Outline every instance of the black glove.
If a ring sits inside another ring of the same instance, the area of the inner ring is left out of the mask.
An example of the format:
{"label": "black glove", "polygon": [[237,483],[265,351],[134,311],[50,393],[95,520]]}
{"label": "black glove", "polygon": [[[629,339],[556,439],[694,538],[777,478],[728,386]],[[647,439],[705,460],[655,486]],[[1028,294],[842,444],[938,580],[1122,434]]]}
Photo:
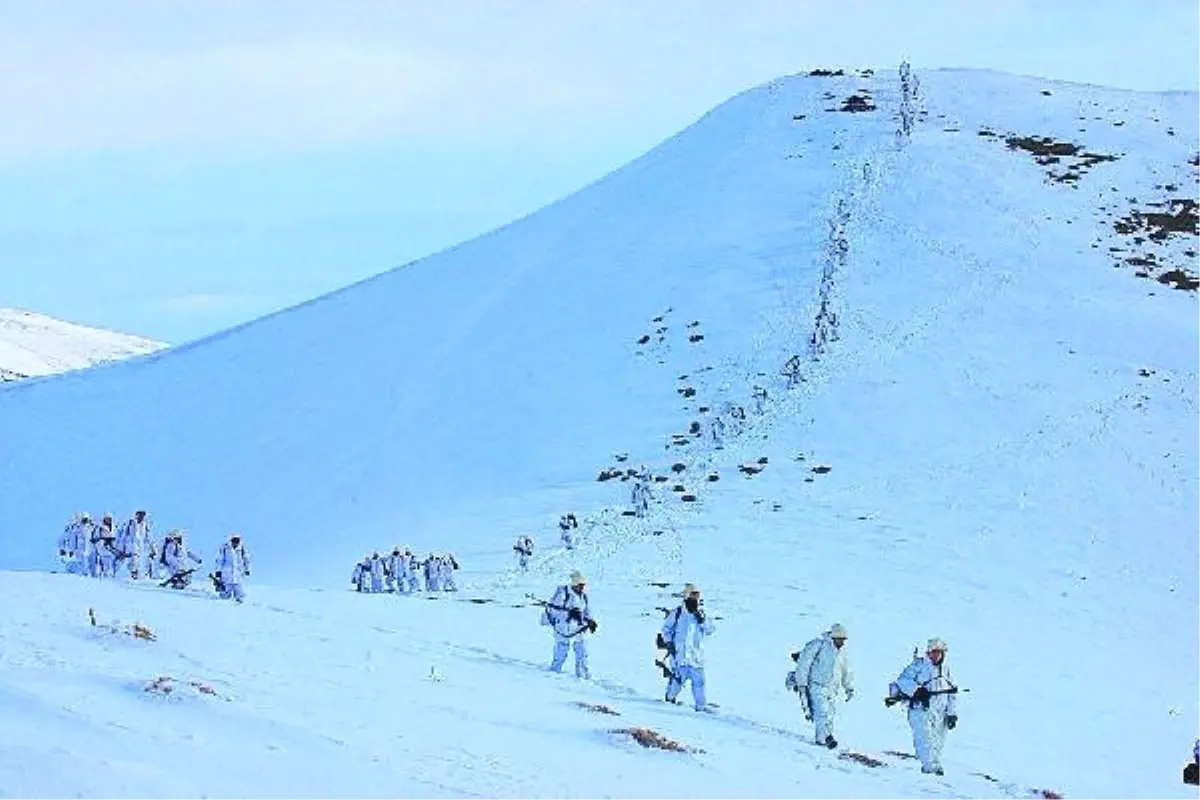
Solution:
{"label": "black glove", "polygon": [[957,719],[957,715],[946,715],[945,720],[947,729],[952,730],[956,729]]}
{"label": "black glove", "polygon": [[244,573],[246,577],[249,577],[251,573],[250,572],[248,569]]}
{"label": "black glove", "polygon": [[576,608],[570,608],[567,613],[567,620],[582,624],[582,615],[580,609]]}
{"label": "black glove", "polygon": [[59,556],[61,557],[66,556],[66,551],[61,549],[59,551]]}
{"label": "black glove", "polygon": [[586,624],[590,632],[594,633],[598,627],[598,623],[593,619],[588,619]]}
{"label": "black glove", "polygon": [[930,694],[928,689],[923,686],[918,686],[912,695],[912,700],[923,704],[928,705]]}

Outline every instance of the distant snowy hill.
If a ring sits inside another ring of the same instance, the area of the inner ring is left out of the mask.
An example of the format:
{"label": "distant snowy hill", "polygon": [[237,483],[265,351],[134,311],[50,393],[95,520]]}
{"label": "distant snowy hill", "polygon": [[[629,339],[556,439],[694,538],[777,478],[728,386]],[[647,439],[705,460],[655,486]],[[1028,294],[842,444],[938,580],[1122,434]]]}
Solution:
{"label": "distant snowy hill", "polygon": [[157,351],[166,347],[163,343],[110,331],[78,325],[33,312],[0,308],[0,382],[57,374]]}
{"label": "distant snowy hill", "polygon": [[[180,525],[209,560],[228,531],[243,531],[255,561],[248,606],[59,576],[0,574],[0,602],[21,608],[0,630],[0,693],[8,714],[0,735],[0,794],[45,794],[875,796],[1025,796],[1029,787],[1051,787],[1072,796],[1186,796],[1178,772],[1200,725],[1200,594],[1197,262],[1198,94],[1145,94],[959,69],[919,73],[919,87],[889,71],[796,75],[744,92],[627,167],[530,217],[440,254],[205,340],[100,370],[15,385],[0,394],[0,569],[52,569],[55,537],[71,513],[150,509],[161,530]],[[840,740],[878,755],[910,748],[904,716],[880,703],[887,685],[928,636],[945,637],[964,696],[943,779],[923,778],[899,755],[872,769],[804,745],[810,732],[782,684],[789,652],[836,620],[848,626],[860,694],[839,717]],[[721,704],[722,720],[663,706],[651,642],[682,581],[702,584],[719,630],[707,646],[710,698]],[[463,564],[461,603],[346,594],[353,561],[394,544],[453,551]],[[550,644],[524,594],[548,595],[574,567],[584,570],[602,627],[593,641],[591,684],[541,673]],[[221,695],[147,707],[141,682],[161,671],[220,683]],[[604,732],[630,720],[706,749],[703,758],[628,749]],[[85,603],[117,618],[149,622],[161,639],[148,645],[88,630]],[[655,476],[648,518],[627,517],[631,471],[644,464]],[[171,741],[190,753],[166,774],[138,756]],[[538,540],[530,574],[512,570],[512,540],[523,532]],[[553,523],[566,510],[580,517],[580,547],[562,550]],[[622,720],[585,716],[573,701],[618,704]],[[47,765],[84,750],[92,760],[64,778]]]}

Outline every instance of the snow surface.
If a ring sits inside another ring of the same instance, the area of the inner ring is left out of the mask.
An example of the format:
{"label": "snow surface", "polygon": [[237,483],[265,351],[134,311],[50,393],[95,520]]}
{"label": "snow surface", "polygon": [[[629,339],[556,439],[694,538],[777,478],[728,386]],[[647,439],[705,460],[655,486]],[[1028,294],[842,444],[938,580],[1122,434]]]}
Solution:
{"label": "snow surface", "polygon": [[74,324],[29,311],[0,308],[0,382],[20,380],[24,378],[46,376],[89,367],[106,362],[124,359],[160,350],[167,346],[162,343],[111,331]]}
{"label": "snow surface", "polygon": [[[71,512],[150,508],[160,528],[183,526],[210,559],[224,533],[242,530],[256,565],[248,605],[35,572],[2,572],[0,795],[1000,796],[1049,787],[1069,796],[1191,796],[1178,777],[1199,728],[1197,295],[1137,276],[1121,259],[1136,248],[1113,220],[1146,203],[1196,195],[1197,93],[1142,94],[972,71],[920,72],[923,112],[910,139],[896,136],[900,86],[892,74],[784,78],[737,96],[625,169],[526,219],[451,250],[204,341],[99,370],[11,387],[0,395],[0,506],[7,509],[0,568],[45,571],[55,538]],[[885,688],[928,636],[944,637],[965,696],[945,753],[946,778],[931,779],[899,756],[872,770],[815,747],[783,680],[789,653],[836,620],[847,625],[860,694],[839,717],[842,744],[870,754],[911,749],[903,712],[882,707]],[[706,652],[715,718],[662,704],[651,644],[669,594],[687,580],[701,584],[719,627]],[[354,559],[394,544],[453,551],[465,565],[457,598],[362,597],[345,592]],[[601,629],[592,643],[593,683],[544,673],[551,643],[524,594],[548,595],[574,567],[585,571]],[[1063,183],[1029,153],[1004,146],[1006,135],[1053,137],[1116,156]],[[767,408],[719,450],[687,432],[704,407],[746,406],[755,381],[771,392]],[[790,391],[779,369],[791,354],[805,353],[824,286],[838,336]],[[597,474],[643,464],[662,477],[646,522],[620,515],[631,484]],[[642,723],[707,752],[688,756],[638,749],[603,732]],[[1194,233],[1138,245],[1196,273]],[[218,696],[182,690],[165,702],[140,687],[161,674],[212,685]],[[539,554],[529,576],[511,572],[511,543],[521,532],[535,535]],[[553,522],[568,509],[580,516],[581,546],[560,550]],[[143,622],[159,635],[148,643],[103,628],[112,619]],[[838,113],[846,96],[868,88],[876,111]],[[603,719],[572,704],[606,702],[622,715]],[[843,259],[830,250],[831,236],[849,244]]]}

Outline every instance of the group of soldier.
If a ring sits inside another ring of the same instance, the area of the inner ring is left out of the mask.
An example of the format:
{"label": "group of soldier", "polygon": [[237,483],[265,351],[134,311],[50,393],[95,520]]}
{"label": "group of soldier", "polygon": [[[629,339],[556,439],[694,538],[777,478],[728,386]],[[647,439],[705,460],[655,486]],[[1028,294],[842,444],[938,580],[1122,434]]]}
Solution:
{"label": "group of soldier", "polygon": [[429,592],[458,591],[453,573],[461,567],[452,553],[431,553],[423,559],[418,558],[410,549],[396,546],[389,555],[383,556],[376,550],[356,564],[352,574],[351,583],[357,592],[409,594],[422,590]]}
{"label": "group of soldier", "polygon": [[[125,575],[134,580],[144,579],[161,580],[164,587],[183,589],[189,585],[191,576],[204,561],[186,545],[184,531],[174,528],[160,542],[156,541],[151,522],[145,510],[139,509],[126,521],[117,526],[112,513],[106,513],[97,524],[87,511],[74,516],[64,529],[58,540],[58,558],[68,573],[100,578],[117,578]],[[250,560],[239,533],[234,533],[221,545],[213,572],[209,576],[217,593],[224,599],[244,600],[244,581],[250,574]]]}
{"label": "group of soldier", "polygon": [[[559,536],[564,547],[569,550],[573,550],[577,541],[579,525],[576,515],[571,511],[560,516],[558,523]],[[529,535],[519,535],[512,548],[516,556],[518,569],[526,571],[534,552],[534,541]]]}
{"label": "group of soldier", "polygon": [[[928,640],[924,657],[917,654],[888,687],[887,705],[906,704],[915,752],[923,773],[942,775],[941,754],[947,732],[957,727],[957,686],[953,683],[946,662],[948,647],[940,637]],[[799,695],[804,718],[814,724],[814,743],[833,749],[838,747],[834,726],[839,702],[853,699],[855,691],[853,675],[845,648],[848,636],[845,626],[837,623],[792,654],[795,665],[787,674],[786,687]],[[657,661],[667,679],[664,700],[675,704],[685,684],[690,684],[695,710],[704,713],[713,713],[706,699],[704,643],[716,628],[706,612],[701,590],[689,582],[678,595],[682,602],[667,614],[655,641],[660,650],[666,650],[666,659]],[[576,677],[589,679],[587,637],[599,628],[592,612],[583,574],[573,571],[567,584],[557,587],[549,601],[538,601],[542,607],[541,624],[550,628],[554,638],[554,650],[549,670],[560,673],[572,649]]]}

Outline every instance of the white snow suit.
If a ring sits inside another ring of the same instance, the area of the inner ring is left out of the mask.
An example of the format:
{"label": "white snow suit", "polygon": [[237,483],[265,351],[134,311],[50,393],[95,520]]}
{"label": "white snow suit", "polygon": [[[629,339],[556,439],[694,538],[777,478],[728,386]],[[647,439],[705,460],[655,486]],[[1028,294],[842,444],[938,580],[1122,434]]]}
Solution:
{"label": "white snow suit", "polygon": [[[942,774],[942,767],[940,758],[945,740],[948,720],[953,724],[957,724],[957,702],[955,693],[933,694],[926,703],[909,701],[908,719],[912,732],[915,752],[922,764],[922,772]],[[944,656],[941,665],[935,665],[926,657],[919,657],[907,666],[889,688],[892,696],[903,695],[911,698],[919,686],[931,692],[954,689]]]}
{"label": "white snow suit", "polygon": [[513,548],[517,555],[519,568],[523,571],[527,569],[529,560],[533,552],[533,543],[529,536],[520,536]]}
{"label": "white snow suit", "polygon": [[382,593],[384,589],[384,560],[376,553],[371,558],[368,563],[368,572],[370,580],[369,588],[371,593]]}
{"label": "white snow suit", "polygon": [[693,698],[696,710],[703,711],[706,705],[706,685],[704,667],[703,640],[714,632],[714,626],[701,607],[692,613],[682,604],[668,615],[661,630],[662,638],[670,644],[669,651],[673,674],[668,683],[666,694],[666,701],[674,703],[685,682],[691,681]]}
{"label": "white snow suit", "polygon": [[454,575],[454,571],[459,568],[459,564],[452,554],[448,554],[442,558],[442,591],[457,591],[457,587]]}
{"label": "white snow suit", "polygon": [[806,715],[811,716],[815,729],[814,741],[825,746],[834,735],[838,690],[844,690],[847,701],[854,694],[853,675],[844,648],[837,648],[830,635],[826,633],[806,644],[797,660],[794,670],[795,682],[799,688]]}
{"label": "white snow suit", "polygon": [[93,577],[115,577],[116,553],[116,531],[109,525],[103,523],[92,526],[90,532],[91,552],[91,573]]}
{"label": "white snow suit", "polygon": [[399,579],[405,587],[409,594],[420,590],[420,581],[418,573],[419,566],[415,557],[410,551],[406,550],[402,559],[403,569]]}
{"label": "white snow suit", "polygon": [[146,547],[144,553],[144,572],[141,574],[150,579],[156,579],[160,571],[159,548],[153,536],[146,540]]}
{"label": "white snow suit", "polygon": [[139,523],[136,517],[132,517],[123,524],[118,532],[116,544],[117,549],[121,556],[121,566],[127,569],[130,576],[136,579],[142,574],[143,559],[150,548],[151,534],[149,518],[145,518]]}
{"label": "white snow suit", "polygon": [[169,536],[164,540],[159,562],[166,566],[170,576],[175,576],[188,570],[186,559],[197,564],[201,563],[201,559],[196,555],[186,548],[182,538],[176,538]]}
{"label": "white snow suit", "polygon": [[58,541],[59,557],[68,572],[74,574],[86,574],[88,570],[89,533],[86,528],[87,523],[75,518],[67,526]]}
{"label": "white snow suit", "polygon": [[725,434],[726,426],[724,420],[719,416],[714,416],[710,421],[710,437],[714,446],[719,449],[723,447],[723,443]]}
{"label": "white snow suit", "polygon": [[560,536],[566,549],[573,549],[575,545],[575,537],[578,527],[577,521],[573,514],[561,516],[558,525],[560,532]]}
{"label": "white snow suit", "polygon": [[752,395],[755,405],[755,413],[761,415],[764,413],[767,399],[767,393],[765,389],[766,388],[755,386]]}
{"label": "white snow suit", "polygon": [[369,587],[369,580],[370,558],[357,562],[352,573],[352,582],[357,592],[366,592]]}
{"label": "white snow suit", "polygon": [[650,492],[648,484],[645,478],[639,477],[635,483],[631,491],[631,504],[637,517],[644,517],[648,511],[648,507],[650,498]]}
{"label": "white snow suit", "polygon": [[391,554],[386,557],[384,563],[385,572],[386,590],[393,593],[398,591],[402,593],[405,589],[402,577],[403,567],[403,554],[398,550],[394,550]]}
{"label": "white snow suit", "polygon": [[216,563],[216,574],[223,586],[221,597],[225,599],[232,599],[239,603],[243,602],[245,594],[243,586],[244,580],[250,573],[250,560],[242,542],[235,546],[232,542],[228,541],[221,546]]}
{"label": "white snow suit", "polygon": [[551,626],[555,639],[555,647],[550,670],[554,672],[561,672],[569,650],[573,649],[575,656],[575,673],[578,678],[590,678],[587,648],[588,622],[592,620],[587,592],[579,593],[571,586],[562,586],[557,589],[542,616],[542,624]]}

